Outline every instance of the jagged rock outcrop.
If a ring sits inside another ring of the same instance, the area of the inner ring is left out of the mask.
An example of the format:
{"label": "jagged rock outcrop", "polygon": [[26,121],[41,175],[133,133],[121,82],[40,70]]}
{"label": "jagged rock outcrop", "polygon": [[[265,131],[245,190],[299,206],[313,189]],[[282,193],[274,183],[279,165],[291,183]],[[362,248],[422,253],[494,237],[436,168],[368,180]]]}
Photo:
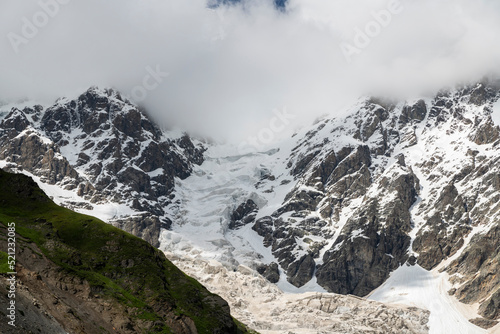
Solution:
{"label": "jagged rock outcrop", "polygon": [[291,264],[287,267],[287,271],[288,281],[295,286],[300,287],[302,286],[311,280],[314,274],[316,265],[313,257],[309,254],[303,256],[299,259]]}
{"label": "jagged rock outcrop", "polygon": [[252,199],[248,199],[245,203],[240,204],[232,213],[230,219],[229,228],[234,229],[251,223],[255,221],[255,217],[258,211],[258,207],[256,203]]}
{"label": "jagged rock outcrop", "polygon": [[8,162],[9,170],[23,169],[39,177],[42,182],[57,185],[69,190],[74,190],[82,199],[82,203],[67,203],[66,206],[91,208],[92,204],[121,203],[136,211],[136,215],[124,217],[110,217],[110,221],[158,246],[160,229],[169,227],[171,222],[165,215],[165,209],[173,201],[172,193],[176,177],[183,179],[190,175],[193,164],[203,163],[203,148],[194,144],[188,136],[170,137],[153,122],[144,111],[122,98],[120,94],[112,90],[103,90],[93,87],[76,99],[61,99],[46,109],[40,106],[20,110],[14,109],[0,122],[0,159]]}
{"label": "jagged rock outcrop", "polygon": [[68,189],[73,189],[84,180],[79,179],[79,175],[60,152],[58,146],[42,137],[31,127],[27,115],[36,116],[41,112],[41,107],[36,107],[32,110],[27,109],[24,112],[17,109],[13,109],[0,124],[0,141],[2,145],[0,152],[0,159],[6,161],[26,170],[35,172],[41,177],[42,181],[50,184],[54,184],[58,183],[62,186]]}
{"label": "jagged rock outcrop", "polygon": [[401,123],[402,127],[407,124],[413,121],[418,121],[420,122],[424,120],[427,114],[427,108],[426,104],[424,100],[418,100],[415,104],[411,105],[405,105],[402,110],[399,119],[399,123]]}
{"label": "jagged rock outcrop", "polygon": [[497,244],[500,239],[500,227],[497,223],[489,232],[482,234],[478,234],[473,237],[469,245],[457,259],[451,263],[447,270],[452,276],[453,281],[460,285],[454,292],[455,296],[461,301],[468,304],[480,302],[479,313],[487,319],[500,319],[500,295],[498,292],[498,286],[500,286],[500,278],[497,276],[500,269],[500,249]]}
{"label": "jagged rock outcrop", "polygon": [[384,204],[380,199],[380,193],[365,201],[365,205],[350,217],[333,245],[332,249],[327,251],[323,258],[324,263],[317,271],[318,282],[332,291],[347,294],[366,295],[385,281],[389,273],[407,260],[408,256],[407,251],[410,241],[408,234],[411,230],[411,219],[409,210],[417,198],[418,180],[408,167],[400,165],[388,171],[387,175],[380,178],[379,188],[386,198],[391,198]]}
{"label": "jagged rock outcrop", "polygon": [[[280,206],[273,214],[258,218],[252,227],[263,239],[264,246],[269,247],[291,283],[297,286],[304,284],[313,268],[319,284],[330,291],[347,294],[366,295],[382,284],[391,272],[406,262],[419,265],[429,270],[437,267],[445,260],[460,254],[447,268],[456,287],[452,292],[464,303],[481,303],[479,313],[487,319],[474,321],[481,323],[499,318],[498,282],[495,278],[498,242],[494,237],[498,222],[500,189],[498,149],[500,128],[493,122],[492,113],[498,111],[494,105],[500,96],[499,86],[495,83],[484,83],[441,92],[432,99],[418,99],[408,104],[367,98],[354,106],[351,114],[343,119],[326,119],[318,122],[313,128],[297,139],[287,162],[288,176],[295,179]],[[300,279],[296,279],[297,269],[306,257],[308,265]]]}
{"label": "jagged rock outcrop", "polygon": [[279,281],[280,277],[279,268],[277,263],[273,262],[271,264],[267,265],[261,265],[257,267],[257,271],[270,282],[272,283],[276,283]]}
{"label": "jagged rock outcrop", "polygon": [[118,219],[113,222],[113,225],[127,232],[139,237],[148,242],[155,247],[160,247],[159,238],[161,229],[169,229],[171,226],[171,222],[165,223],[159,220],[158,217],[149,215],[148,213],[143,215],[137,215],[126,218]]}

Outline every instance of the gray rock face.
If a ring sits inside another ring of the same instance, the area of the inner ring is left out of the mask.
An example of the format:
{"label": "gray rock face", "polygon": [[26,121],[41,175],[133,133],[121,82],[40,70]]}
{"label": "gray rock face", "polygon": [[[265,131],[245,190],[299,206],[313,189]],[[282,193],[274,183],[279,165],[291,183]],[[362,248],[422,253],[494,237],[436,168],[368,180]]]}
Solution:
{"label": "gray rock face", "polygon": [[[187,135],[177,138],[169,138],[144,112],[123,98],[116,91],[91,88],[75,100],[60,99],[52,106],[44,110],[41,106],[19,110],[15,109],[0,122],[0,159],[9,162],[11,170],[24,169],[40,177],[42,182],[58,185],[67,189],[77,189],[77,194],[88,202],[97,204],[109,202],[122,203],[137,211],[137,216],[117,218],[115,224],[157,246],[160,229],[169,227],[171,223],[165,215],[165,210],[173,199],[174,177],[184,179],[190,175],[193,164],[203,163],[203,147],[195,146]],[[68,206],[89,208],[89,204],[67,203]]]}
{"label": "gray rock face", "polygon": [[382,284],[391,272],[406,262],[431,270],[442,264],[444,260],[454,257],[447,269],[456,288],[449,292],[465,303],[480,303],[479,313],[489,321],[499,319],[499,282],[495,273],[499,271],[498,216],[500,212],[500,150],[499,127],[492,122],[493,105],[500,97],[499,88],[494,84],[483,83],[437,94],[432,100],[417,100],[411,103],[390,102],[377,99],[366,99],[353,108],[351,115],[343,119],[324,119],[296,141],[287,162],[288,176],[295,180],[280,207],[270,215],[256,220],[253,228],[263,239],[264,246],[270,248],[290,283],[301,287],[313,274],[321,286],[332,292],[364,296]]}
{"label": "gray rock face", "polygon": [[253,200],[249,199],[246,202],[239,205],[237,209],[233,212],[230,218],[229,229],[235,229],[254,222],[256,214],[257,214],[258,208],[257,204]]}
{"label": "gray rock face", "polygon": [[497,290],[500,285],[500,279],[497,275],[500,269],[500,248],[497,246],[500,239],[500,226],[497,224],[486,234],[474,236],[469,245],[459,257],[451,263],[447,270],[452,275],[459,273],[461,276],[453,276],[455,281],[462,285],[453,292],[461,302],[471,304],[481,302],[479,313],[487,319],[498,319],[500,316],[500,295]]}
{"label": "gray rock face", "polygon": [[272,217],[268,216],[267,216],[259,219],[258,219],[252,227],[253,230],[257,232],[260,236],[264,237],[264,239],[263,243],[265,247],[268,247],[272,245],[273,239],[273,229],[274,221]]}
{"label": "gray rock face", "polygon": [[139,237],[148,242],[155,247],[159,247],[159,240],[160,232],[162,228],[166,229],[170,228],[172,223],[169,221],[162,221],[156,216],[148,214],[141,215],[137,215],[113,221],[113,225],[121,229],[134,235]]}
{"label": "gray rock face", "polygon": [[274,262],[270,263],[272,264],[266,265],[262,265],[257,267],[257,271],[264,277],[269,281],[272,283],[277,283],[279,280],[280,276],[278,264]]}
{"label": "gray rock face", "polygon": [[419,100],[418,102],[413,105],[407,105],[403,107],[401,114],[398,121],[404,125],[407,124],[412,121],[418,121],[420,122],[424,120],[426,115],[427,115],[427,107],[424,100]]}
{"label": "gray rock face", "polygon": [[470,322],[479,327],[486,329],[488,329],[495,326],[499,323],[498,321],[490,320],[482,318],[477,318],[469,320]]}
{"label": "gray rock face", "polygon": [[319,284],[326,286],[329,290],[345,294],[366,295],[385,281],[389,273],[408,259],[407,249],[410,243],[410,238],[407,233],[411,231],[411,221],[409,210],[417,196],[418,180],[409,169],[399,165],[397,173],[401,174],[394,180],[383,178],[379,181],[385,192],[395,194],[395,200],[388,205],[379,205],[380,198],[372,198],[348,220],[334,244],[332,249],[327,251],[323,258],[324,263],[318,270],[317,275]]}
{"label": "gray rock face", "polygon": [[14,108],[0,124],[0,141],[1,145],[0,154],[0,159],[7,161],[29,171],[33,171],[41,177],[42,181],[51,184],[59,183],[64,187],[68,189],[75,189],[83,180],[78,178],[78,174],[65,158],[61,154],[58,146],[53,143],[48,143],[41,138],[34,129],[30,128],[30,123],[26,115],[31,110],[21,111]]}
{"label": "gray rock face", "polygon": [[[456,252],[463,244],[463,237],[471,231],[467,217],[467,207],[457,189],[452,183],[443,188],[441,193],[438,198],[435,206],[436,212],[429,218],[428,223],[429,228],[419,231],[413,245],[413,249],[420,254],[418,262],[422,267],[430,270],[451,254]],[[446,222],[456,222],[455,229],[452,233],[446,233]]]}
{"label": "gray rock face", "polygon": [[311,280],[314,274],[316,265],[314,260],[312,256],[309,254],[303,256],[298,260],[290,264],[287,269],[288,281],[298,288],[302,286]]}

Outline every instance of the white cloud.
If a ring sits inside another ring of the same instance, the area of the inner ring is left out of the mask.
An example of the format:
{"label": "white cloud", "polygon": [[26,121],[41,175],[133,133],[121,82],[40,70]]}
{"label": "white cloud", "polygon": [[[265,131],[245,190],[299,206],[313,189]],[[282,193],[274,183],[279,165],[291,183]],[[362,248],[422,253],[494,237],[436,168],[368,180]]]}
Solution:
{"label": "white cloud", "polygon": [[37,1],[3,0],[0,5],[0,99],[27,97],[52,99],[62,95],[74,95],[93,85],[117,87],[126,94],[142,83],[148,68],[159,68],[169,74],[156,89],[149,91],[143,102],[153,114],[164,122],[213,136],[240,140],[266,126],[274,115],[272,110],[285,108],[297,116],[289,130],[310,121],[320,114],[338,112],[339,108],[361,94],[369,92],[380,94],[416,94],[458,82],[478,79],[497,70],[500,57],[500,10],[495,2],[486,0],[439,0],[401,1],[402,10],[391,16],[390,20],[348,64],[340,47],[342,43],[354,43],[357,28],[363,30],[375,19],[374,14],[389,8],[390,1],[380,0],[289,0],[288,11],[284,13],[274,10],[270,0],[248,0],[242,5],[208,10],[205,0],[73,0],[61,5],[56,15],[50,18],[27,43],[19,45],[19,52],[15,53],[7,36],[10,32],[22,36],[23,17],[30,20],[42,9]]}

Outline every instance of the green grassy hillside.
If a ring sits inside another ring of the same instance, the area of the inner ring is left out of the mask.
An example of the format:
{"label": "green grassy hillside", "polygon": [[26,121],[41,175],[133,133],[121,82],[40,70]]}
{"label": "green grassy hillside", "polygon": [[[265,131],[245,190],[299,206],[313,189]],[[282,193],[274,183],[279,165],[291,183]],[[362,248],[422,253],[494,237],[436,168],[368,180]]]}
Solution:
{"label": "green grassy hillside", "polygon": [[10,222],[16,222],[16,233],[35,243],[44,254],[67,274],[82,278],[90,284],[93,293],[125,307],[129,310],[128,316],[140,323],[155,323],[147,332],[158,333],[172,333],[169,323],[173,319],[184,316],[193,320],[198,333],[243,333],[247,330],[230,316],[227,304],[219,297],[212,294],[195,280],[187,276],[165,258],[164,254],[141,239],[120,230],[93,217],[80,214],[54,204],[30,178],[23,175],[10,174],[0,170],[0,222],[6,225]]}

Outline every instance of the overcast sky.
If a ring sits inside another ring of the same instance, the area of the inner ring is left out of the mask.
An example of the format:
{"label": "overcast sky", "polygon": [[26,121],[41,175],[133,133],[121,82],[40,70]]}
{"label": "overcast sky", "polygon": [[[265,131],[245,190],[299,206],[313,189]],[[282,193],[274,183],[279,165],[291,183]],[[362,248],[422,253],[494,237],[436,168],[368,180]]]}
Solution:
{"label": "overcast sky", "polygon": [[[400,95],[417,95],[459,82],[475,80],[500,68],[500,8],[497,0],[421,0],[417,1],[345,0],[289,0],[285,11],[277,11],[270,0],[248,0],[239,5],[208,9],[206,0],[44,0],[38,1],[0,0],[0,100],[23,98],[52,100],[61,96],[75,96],[93,85],[116,87],[126,95],[145,91],[148,95],[141,101],[153,115],[165,123],[220,138],[239,140],[268,126],[274,115],[273,110],[285,110],[296,116],[284,132],[289,132],[323,114],[340,114],[341,108],[363,94]],[[154,70],[160,70],[159,84],[147,75]],[[59,3],[56,7],[44,3]]]}

